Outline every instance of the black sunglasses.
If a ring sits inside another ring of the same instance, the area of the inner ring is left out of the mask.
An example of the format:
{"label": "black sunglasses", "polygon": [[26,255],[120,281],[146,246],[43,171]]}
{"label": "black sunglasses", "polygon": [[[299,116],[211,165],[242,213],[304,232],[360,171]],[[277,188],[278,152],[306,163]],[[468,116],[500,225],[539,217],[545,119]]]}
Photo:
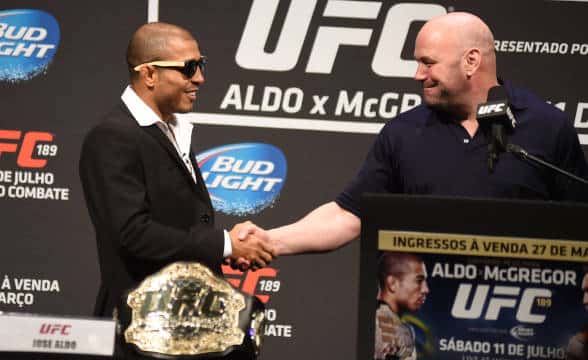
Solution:
{"label": "black sunglasses", "polygon": [[134,67],[134,71],[139,71],[143,67],[149,65],[165,68],[171,68],[179,71],[188,78],[192,78],[196,72],[198,67],[202,71],[200,72],[204,73],[205,66],[207,63],[207,56],[201,56],[199,60],[193,59],[182,61],[154,61],[141,64]]}

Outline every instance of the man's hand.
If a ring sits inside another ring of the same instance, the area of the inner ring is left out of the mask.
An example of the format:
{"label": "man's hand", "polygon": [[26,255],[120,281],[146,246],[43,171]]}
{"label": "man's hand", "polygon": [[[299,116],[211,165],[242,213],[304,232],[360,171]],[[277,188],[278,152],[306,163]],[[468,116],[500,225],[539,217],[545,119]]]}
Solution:
{"label": "man's hand", "polygon": [[275,256],[275,250],[270,243],[267,232],[249,221],[234,226],[229,233],[231,239],[232,249],[232,253],[231,258],[233,265],[236,265],[242,269],[249,267],[254,270],[266,266],[272,261]]}

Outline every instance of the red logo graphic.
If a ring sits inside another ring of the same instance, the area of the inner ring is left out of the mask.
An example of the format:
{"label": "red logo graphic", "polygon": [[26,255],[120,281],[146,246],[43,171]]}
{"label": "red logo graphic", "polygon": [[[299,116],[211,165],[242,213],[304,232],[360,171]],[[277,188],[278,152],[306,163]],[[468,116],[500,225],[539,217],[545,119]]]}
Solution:
{"label": "red logo graphic", "polygon": [[63,324],[59,324],[43,323],[41,326],[39,333],[42,334],[53,334],[70,335],[70,331],[72,327],[71,325]]}
{"label": "red logo graphic", "polygon": [[[258,297],[265,305],[270,299],[270,295],[264,294],[257,294],[258,291],[269,292],[275,292],[279,291],[280,284],[279,280],[275,280],[279,270],[268,267],[257,270],[255,272],[251,271],[242,272],[242,271],[233,269],[227,265],[223,265],[222,270],[228,282],[236,288],[247,294],[254,295]],[[258,290],[258,283],[260,287]]]}
{"label": "red logo graphic", "polygon": [[[34,158],[33,155],[55,156],[57,152],[57,145],[37,144],[41,142],[52,142],[54,138],[53,134],[46,132],[29,131],[22,136],[22,131],[18,130],[0,130],[0,156],[6,152],[18,153],[17,161],[17,165],[22,168],[42,168],[46,166],[47,160],[43,159]],[[4,140],[17,140],[13,143],[9,142],[4,142]],[[19,150],[19,141],[22,139]]]}

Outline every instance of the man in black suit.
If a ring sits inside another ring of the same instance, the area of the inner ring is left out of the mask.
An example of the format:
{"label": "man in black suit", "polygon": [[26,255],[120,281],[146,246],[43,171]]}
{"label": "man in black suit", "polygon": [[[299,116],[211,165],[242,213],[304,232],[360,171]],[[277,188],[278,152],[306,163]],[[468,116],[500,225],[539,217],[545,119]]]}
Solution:
{"label": "man in black suit", "polygon": [[[273,248],[262,239],[254,237],[255,226],[250,223],[237,224],[230,232],[214,227],[214,213],[206,187],[196,163],[191,145],[192,124],[182,122],[173,114],[189,112],[204,81],[203,69],[207,59],[200,53],[197,41],[184,29],[167,23],[151,23],[141,26],[133,35],[127,50],[127,60],[130,76],[130,84],[125,90],[118,105],[85,137],[80,160],[80,174],[88,210],[96,233],[101,275],[101,284],[95,308],[95,316],[112,316],[117,303],[124,292],[136,286],[147,276],[176,261],[196,261],[204,264],[220,275],[222,259],[244,257],[258,266],[264,266],[273,259]],[[238,235],[252,234],[246,241],[236,241]]]}

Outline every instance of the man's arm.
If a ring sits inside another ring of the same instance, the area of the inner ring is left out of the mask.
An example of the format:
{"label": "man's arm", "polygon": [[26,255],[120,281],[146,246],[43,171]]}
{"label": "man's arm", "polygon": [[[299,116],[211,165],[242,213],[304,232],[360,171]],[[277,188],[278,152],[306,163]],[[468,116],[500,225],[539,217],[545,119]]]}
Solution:
{"label": "man's arm", "polygon": [[359,236],[361,227],[360,219],[355,215],[348,211],[342,208],[336,202],[329,202],[317,208],[295,223],[269,230],[268,233],[270,240],[276,251],[276,255],[288,255],[309,252],[322,252],[336,249],[344,245]]}

